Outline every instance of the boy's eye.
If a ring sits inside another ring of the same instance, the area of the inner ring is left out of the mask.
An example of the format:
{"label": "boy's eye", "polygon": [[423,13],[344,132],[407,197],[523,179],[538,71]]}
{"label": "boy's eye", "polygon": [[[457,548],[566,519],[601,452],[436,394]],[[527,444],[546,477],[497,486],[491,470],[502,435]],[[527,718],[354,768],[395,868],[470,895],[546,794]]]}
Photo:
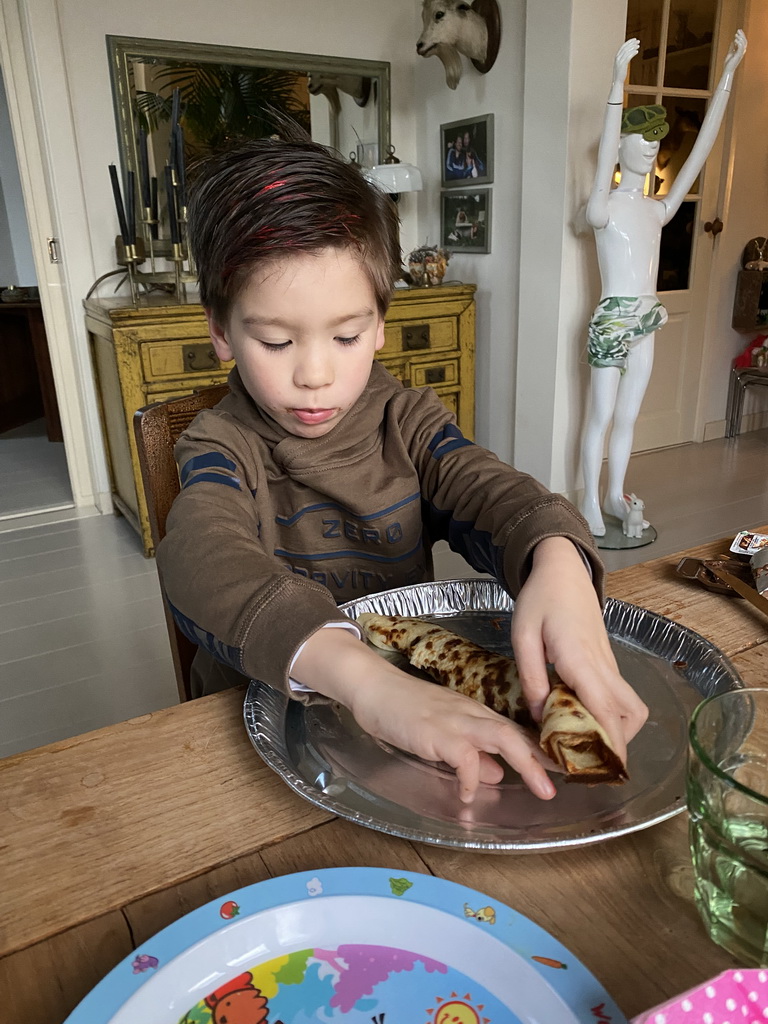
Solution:
{"label": "boy's eye", "polygon": [[272,351],[279,351],[285,349],[291,345],[291,341],[287,341],[279,343],[261,340],[260,343],[265,349]]}
{"label": "boy's eye", "polygon": [[360,341],[361,334],[359,334],[352,337],[345,337],[337,336],[336,340],[343,345],[353,345]]}

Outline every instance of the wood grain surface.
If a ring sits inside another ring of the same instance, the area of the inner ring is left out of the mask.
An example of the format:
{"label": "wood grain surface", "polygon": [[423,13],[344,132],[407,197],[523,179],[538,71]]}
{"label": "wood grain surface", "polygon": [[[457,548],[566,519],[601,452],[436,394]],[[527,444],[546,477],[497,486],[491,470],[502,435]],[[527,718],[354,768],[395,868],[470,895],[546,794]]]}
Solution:
{"label": "wood grain surface", "polygon": [[[118,961],[167,924],[208,901],[268,877],[340,866],[366,865],[433,874],[469,886],[531,918],[558,939],[597,976],[629,1017],[734,965],[730,957],[707,938],[692,899],[692,874],[684,813],[648,829],[586,847],[548,854],[490,855],[408,842],[334,818],[295,795],[257,756],[242,725],[242,690],[225,692],[0,761],[0,872],[4,893],[0,906],[0,986],[3,1020],[37,1024],[60,1024],[85,993]],[[768,686],[768,619],[741,600],[712,593],[674,574],[682,553],[612,573],[607,579],[608,594],[666,615],[706,636],[728,654],[747,685]],[[684,553],[709,558],[726,549],[722,540]]]}
{"label": "wood grain surface", "polygon": [[[768,617],[741,599],[709,591],[699,583],[681,578],[674,570],[683,556],[710,558],[728,550],[729,540],[720,540],[699,546],[678,554],[642,563],[608,574],[606,578],[606,595],[621,599],[663,615],[698,632],[730,656],[768,641]],[[762,527],[756,532],[764,532],[768,527]]]}
{"label": "wood grain surface", "polygon": [[0,761],[0,817],[6,824],[0,843],[0,863],[5,897],[0,901],[0,955],[17,950],[91,918],[188,879],[333,818],[291,792],[279,776],[266,767],[250,743],[242,723],[242,690],[213,695]]}
{"label": "wood grain surface", "polygon": [[0,959],[0,1019],[5,1024],[60,1024],[104,976],[118,963],[132,952],[134,945],[126,920],[118,910],[59,934],[40,943]]}

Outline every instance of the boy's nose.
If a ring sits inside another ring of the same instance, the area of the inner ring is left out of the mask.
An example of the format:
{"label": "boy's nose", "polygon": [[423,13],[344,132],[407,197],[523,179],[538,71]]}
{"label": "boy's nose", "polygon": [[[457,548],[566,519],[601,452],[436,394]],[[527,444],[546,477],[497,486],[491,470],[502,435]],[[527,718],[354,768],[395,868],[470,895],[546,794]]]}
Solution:
{"label": "boy's nose", "polygon": [[317,389],[329,385],[333,380],[333,371],[330,359],[324,354],[319,352],[305,355],[296,367],[294,375],[295,384],[299,387]]}

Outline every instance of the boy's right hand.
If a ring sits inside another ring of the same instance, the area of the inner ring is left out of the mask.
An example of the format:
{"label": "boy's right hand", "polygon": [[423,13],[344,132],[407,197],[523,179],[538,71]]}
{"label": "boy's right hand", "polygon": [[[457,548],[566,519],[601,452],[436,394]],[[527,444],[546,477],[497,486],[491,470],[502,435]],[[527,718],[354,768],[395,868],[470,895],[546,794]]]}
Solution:
{"label": "boy's right hand", "polygon": [[445,762],[456,770],[461,801],[472,802],[480,782],[497,785],[503,777],[503,767],[489,755],[498,754],[519,773],[530,790],[541,799],[551,799],[557,792],[543,765],[552,766],[533,740],[517,725],[475,701],[435,684],[409,675],[377,655],[348,631],[339,629],[321,629],[308,640],[293,667],[292,676],[302,683],[348,707],[360,727],[373,736],[427,760]]}

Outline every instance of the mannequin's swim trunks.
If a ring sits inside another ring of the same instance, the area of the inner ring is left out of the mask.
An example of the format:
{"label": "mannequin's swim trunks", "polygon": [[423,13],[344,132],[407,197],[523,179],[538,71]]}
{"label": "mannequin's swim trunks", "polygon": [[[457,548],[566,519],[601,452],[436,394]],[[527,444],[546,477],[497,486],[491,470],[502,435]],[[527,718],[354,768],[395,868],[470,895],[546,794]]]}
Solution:
{"label": "mannequin's swim trunks", "polygon": [[630,297],[620,296],[610,296],[601,300],[594,312],[588,327],[587,360],[589,365],[597,367],[619,366],[622,375],[626,369],[630,341],[652,333],[665,324],[668,319],[667,311],[655,296]]}

